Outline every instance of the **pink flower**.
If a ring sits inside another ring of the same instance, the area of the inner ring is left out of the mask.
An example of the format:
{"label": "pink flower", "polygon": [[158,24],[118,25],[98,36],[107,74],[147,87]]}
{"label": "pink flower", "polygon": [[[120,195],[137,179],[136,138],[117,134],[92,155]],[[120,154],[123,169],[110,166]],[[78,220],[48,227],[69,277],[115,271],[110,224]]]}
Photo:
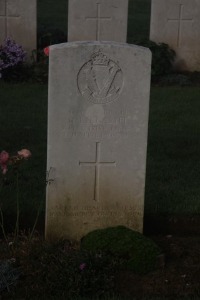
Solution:
{"label": "pink flower", "polygon": [[9,159],[9,153],[5,151],[2,151],[0,154],[0,164],[2,171],[3,174],[5,175],[8,169],[7,170],[7,166]]}
{"label": "pink flower", "polygon": [[79,267],[79,268],[81,271],[85,269],[86,267],[86,263],[81,263]]}
{"label": "pink flower", "polygon": [[8,162],[9,158],[9,153],[5,151],[2,151],[0,154],[0,164],[4,164]]}
{"label": "pink flower", "polygon": [[49,47],[45,47],[47,48],[43,48],[45,49],[43,50],[45,55],[48,56],[49,56]]}
{"label": "pink flower", "polygon": [[19,151],[18,150],[18,155],[23,158],[27,159],[31,156],[31,152],[27,149],[23,149]]}
{"label": "pink flower", "polygon": [[5,175],[7,173],[8,169],[6,164],[2,165],[1,164],[2,174]]}

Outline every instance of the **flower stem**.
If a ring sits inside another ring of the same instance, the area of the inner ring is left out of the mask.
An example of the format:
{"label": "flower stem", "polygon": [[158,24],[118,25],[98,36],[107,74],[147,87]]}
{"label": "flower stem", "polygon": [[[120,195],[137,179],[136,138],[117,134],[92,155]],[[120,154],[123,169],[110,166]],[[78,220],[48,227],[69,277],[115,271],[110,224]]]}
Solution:
{"label": "flower stem", "polygon": [[15,232],[14,237],[14,241],[18,238],[19,234],[19,212],[20,214],[19,207],[19,175],[17,171],[16,180],[16,189],[17,197],[16,202],[17,206],[16,217]]}
{"label": "flower stem", "polygon": [[[8,239],[5,231],[4,225],[4,221],[3,212],[1,207],[1,203],[0,205],[0,218],[1,216],[0,227],[1,227],[4,238],[7,245],[9,247],[8,243]],[[3,186],[1,182],[0,191],[1,193],[2,190],[2,186]]]}
{"label": "flower stem", "polygon": [[38,219],[41,211],[42,205],[42,201],[41,201],[37,211],[37,213],[35,221],[30,234],[29,237],[29,243],[31,241],[35,230],[36,224],[37,226]]}
{"label": "flower stem", "polygon": [[0,212],[1,220],[0,224],[2,231],[3,235],[7,245],[8,245],[8,241],[7,236],[5,232],[4,225],[4,221],[2,208],[0,206]]}

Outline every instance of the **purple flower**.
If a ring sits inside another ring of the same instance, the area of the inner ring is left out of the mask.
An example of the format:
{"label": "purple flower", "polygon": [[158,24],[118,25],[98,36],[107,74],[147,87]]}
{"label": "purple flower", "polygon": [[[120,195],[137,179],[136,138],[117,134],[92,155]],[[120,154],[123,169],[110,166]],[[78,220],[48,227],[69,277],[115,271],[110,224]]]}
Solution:
{"label": "purple flower", "polygon": [[81,271],[85,269],[86,267],[86,263],[81,263],[79,267],[79,268]]}
{"label": "purple flower", "polygon": [[22,46],[18,45],[15,41],[9,38],[6,38],[3,45],[0,46],[0,74],[2,70],[15,66],[23,62],[25,62],[24,61],[26,57],[26,53],[23,49]]}

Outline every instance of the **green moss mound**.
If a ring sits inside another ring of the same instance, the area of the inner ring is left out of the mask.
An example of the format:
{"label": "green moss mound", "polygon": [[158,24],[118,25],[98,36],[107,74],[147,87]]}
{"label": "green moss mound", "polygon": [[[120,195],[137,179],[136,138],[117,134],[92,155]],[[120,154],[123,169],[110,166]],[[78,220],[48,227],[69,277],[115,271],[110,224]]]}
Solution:
{"label": "green moss mound", "polygon": [[123,226],[118,226],[116,227],[111,227],[109,228],[96,230],[89,233],[82,239],[81,243],[81,247],[86,250],[98,253],[98,252],[102,252],[106,253],[118,261],[123,268],[134,271],[136,273],[140,274],[144,274],[155,269],[157,263],[158,255],[161,254],[161,250],[152,240],[137,232]]}

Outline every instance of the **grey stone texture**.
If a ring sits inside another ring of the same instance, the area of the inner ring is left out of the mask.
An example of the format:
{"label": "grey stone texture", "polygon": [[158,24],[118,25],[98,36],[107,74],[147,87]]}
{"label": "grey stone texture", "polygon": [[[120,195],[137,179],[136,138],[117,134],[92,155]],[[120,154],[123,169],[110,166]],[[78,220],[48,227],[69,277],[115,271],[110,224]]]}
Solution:
{"label": "grey stone texture", "polygon": [[68,5],[68,42],[77,41],[90,41],[94,40],[101,41],[105,41],[126,42],[127,36],[128,5],[128,0],[69,0]]}
{"label": "grey stone texture", "polygon": [[48,102],[48,149],[47,162],[48,178],[46,208],[46,238],[50,240],[57,240],[63,238],[78,240],[83,236],[94,229],[120,225],[142,232],[143,225],[144,196],[148,119],[151,65],[151,52],[146,48],[120,43],[98,42],[73,42],[51,46],[50,51],[49,93]]}
{"label": "grey stone texture", "polygon": [[15,40],[18,44],[22,45],[27,52],[29,58],[30,57],[32,50],[36,49],[36,31],[37,26],[36,17],[37,16],[36,11],[37,7],[36,0],[0,0],[0,44],[2,44],[5,38],[9,37]]}
{"label": "grey stone texture", "polygon": [[200,0],[152,0],[151,15],[150,39],[158,43],[165,43],[169,45],[173,49],[174,49],[177,55],[177,58],[175,62],[175,68],[179,70],[200,71],[200,42],[199,44],[200,36]]}

